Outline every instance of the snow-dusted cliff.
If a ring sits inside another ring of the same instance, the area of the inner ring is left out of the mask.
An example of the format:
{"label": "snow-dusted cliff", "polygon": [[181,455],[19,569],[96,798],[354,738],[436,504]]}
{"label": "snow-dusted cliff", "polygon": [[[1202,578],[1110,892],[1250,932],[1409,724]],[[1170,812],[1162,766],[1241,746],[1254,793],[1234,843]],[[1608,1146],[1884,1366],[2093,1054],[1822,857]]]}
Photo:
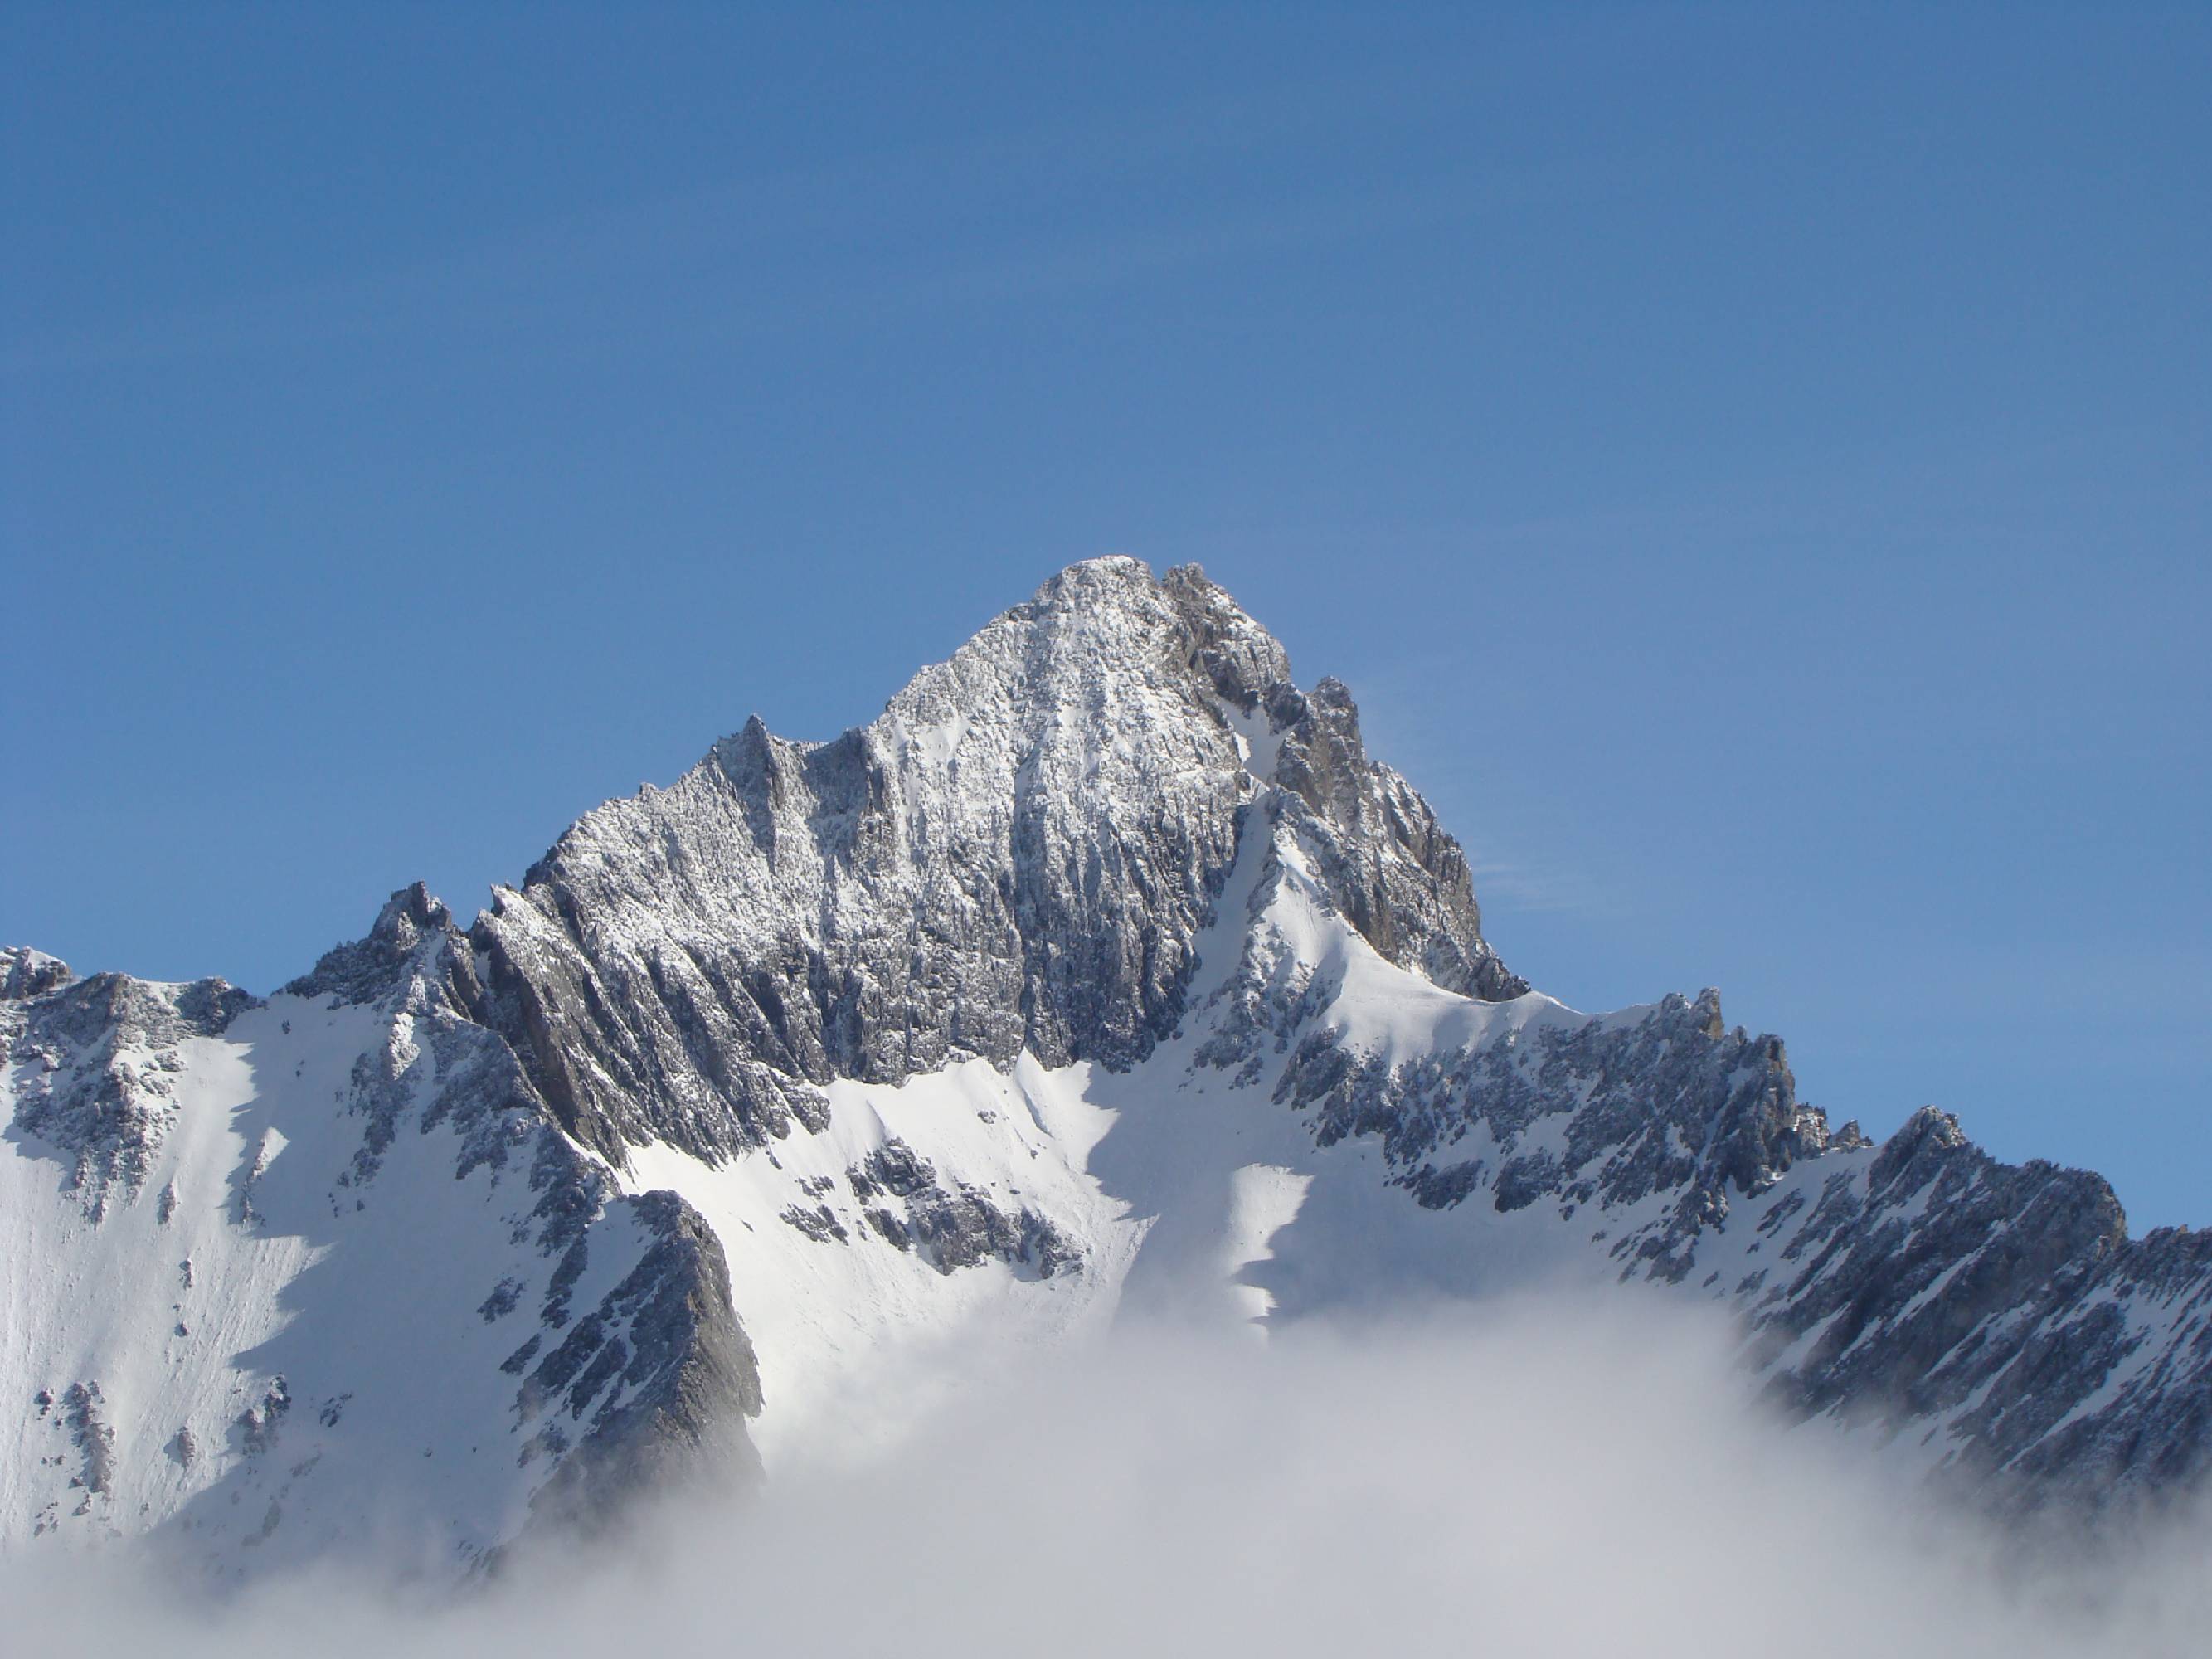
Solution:
{"label": "snow-dusted cliff", "polygon": [[471,1566],[532,1517],[611,1503],[625,1483],[691,1461],[742,1480],[754,1468],[740,1424],[757,1399],[753,1357],[731,1311],[723,1255],[701,1219],[671,1194],[632,1196],[550,1122],[503,1041],[467,1018],[454,994],[473,984],[466,945],[420,888],[394,896],[369,937],[264,1004],[216,981],[173,987],[102,975],[0,1006],[10,1123],[0,1163],[0,1276],[7,1320],[0,1378],[21,1411],[0,1475],[6,1539],[156,1534],[222,1574],[374,1540],[437,1571]]}
{"label": "snow-dusted cliff", "polygon": [[603,1516],[629,1482],[749,1478],[755,1459],[860,1445],[927,1406],[929,1381],[970,1338],[1053,1340],[1142,1303],[1226,1320],[1279,1319],[1419,1291],[1472,1296],[1549,1279],[1648,1279],[1735,1307],[1767,1389],[1797,1411],[1836,1413],[2014,1505],[2094,1504],[2194,1479],[2212,1445],[2212,1242],[2177,1229],[2132,1241],[2110,1189],[2093,1175],[1994,1164],[1932,1110],[1879,1148],[1798,1102],[1779,1042],[1726,1029],[1713,994],[1590,1018],[1529,990],[1485,943],[1465,858],[1410,786],[1367,757],[1343,686],[1295,687],[1281,647],[1199,573],[1106,559],[1068,569],[901,692],[875,722],[826,744],[787,743],[752,721],[676,783],[591,811],[465,932],[419,887],[395,896],[372,932],[265,1003],[222,985],[80,980],[33,951],[0,963],[0,1224],[8,1324],[0,1378],[22,1421],[0,1469],[0,1539],[149,1533],[230,1574],[377,1534],[441,1571],[465,1570],[538,1518]]}

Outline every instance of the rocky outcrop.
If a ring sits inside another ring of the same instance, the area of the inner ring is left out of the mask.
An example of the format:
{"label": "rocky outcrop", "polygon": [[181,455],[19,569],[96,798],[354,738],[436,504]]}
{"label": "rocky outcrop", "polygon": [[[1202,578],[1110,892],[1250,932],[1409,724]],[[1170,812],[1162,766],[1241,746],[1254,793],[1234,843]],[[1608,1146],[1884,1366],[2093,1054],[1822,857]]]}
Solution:
{"label": "rocky outcrop", "polygon": [[1308,855],[1313,873],[1347,921],[1387,960],[1414,970],[1445,989],[1494,1002],[1528,991],[1528,981],[1510,972],[1482,939],[1480,911],[1464,854],[1419,794],[1397,773],[1367,758],[1350,690],[1334,678],[1323,678],[1309,696],[1285,685],[1271,689],[1268,714],[1279,732],[1274,780],[1283,792],[1274,804]]}
{"label": "rocky outcrop", "polygon": [[56,959],[18,950],[9,952],[9,976],[17,992],[0,1002],[0,1067],[12,1068],[15,1079],[14,1124],[40,1152],[65,1164],[67,1184],[94,1221],[104,1215],[112,1200],[137,1196],[161,1142],[177,1121],[176,1083],[186,1067],[181,1048],[190,1037],[216,1036],[256,999],[216,978],[181,985],[157,985],[110,973],[76,981]]}
{"label": "rocky outcrop", "polygon": [[526,1376],[515,1408],[522,1425],[538,1425],[520,1453],[524,1461],[548,1452],[559,1457],[558,1471],[531,1498],[537,1523],[596,1531],[612,1522],[638,1497],[700,1480],[750,1484],[760,1479],[760,1462],[741,1425],[762,1407],[757,1358],[732,1308],[729,1276],[720,1243],[695,1210],[672,1192],[654,1192],[635,1200],[635,1217],[648,1242],[625,1277]]}
{"label": "rocky outcrop", "polygon": [[38,996],[67,984],[75,977],[66,963],[27,946],[0,947],[0,1001],[15,1000]]}
{"label": "rocky outcrop", "polygon": [[[983,1189],[964,1183],[946,1184],[928,1159],[919,1157],[904,1143],[894,1138],[847,1171],[847,1184],[854,1196],[863,1202],[865,1219],[884,1240],[900,1250],[915,1249],[941,1275],[994,1258],[1024,1275],[1047,1278],[1080,1267],[1081,1251],[1049,1218],[1029,1206],[1008,1208]],[[834,1214],[823,1207],[810,1213],[834,1226]]]}

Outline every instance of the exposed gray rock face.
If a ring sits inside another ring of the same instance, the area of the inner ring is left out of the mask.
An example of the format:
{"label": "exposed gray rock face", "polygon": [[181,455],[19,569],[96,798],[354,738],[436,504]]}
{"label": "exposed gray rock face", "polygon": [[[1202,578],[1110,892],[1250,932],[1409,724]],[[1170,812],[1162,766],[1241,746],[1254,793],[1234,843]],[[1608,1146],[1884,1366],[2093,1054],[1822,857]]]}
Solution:
{"label": "exposed gray rock face", "polygon": [[33,997],[67,984],[74,976],[67,964],[54,957],[25,946],[0,947],[0,1000],[12,1000]]}
{"label": "exposed gray rock face", "polygon": [[[984,1190],[963,1183],[948,1187],[928,1160],[919,1157],[902,1141],[892,1139],[847,1172],[847,1182],[854,1196],[868,1203],[864,1216],[887,1243],[902,1250],[915,1249],[943,1275],[996,1258],[1027,1275],[1047,1278],[1079,1267],[1082,1252],[1050,1219],[1029,1206],[1006,1208]],[[819,1237],[836,1230],[834,1213],[823,1207],[793,1223]],[[816,1232],[823,1217],[829,1217],[829,1225]]]}
{"label": "exposed gray rock face", "polygon": [[9,969],[9,985],[27,988],[0,1002],[0,1064],[18,1067],[15,1127],[67,1166],[67,1182],[93,1220],[104,1215],[112,1195],[134,1196],[144,1182],[150,1158],[176,1121],[174,1080],[184,1066],[179,1048],[188,1038],[214,1035],[257,1000],[216,978],[183,985],[154,985],[112,973],[76,981],[56,959],[16,951]]}
{"label": "exposed gray rock face", "polygon": [[1831,1176],[1802,1214],[1775,1215],[1776,1277],[1749,1300],[1769,1345],[1792,1342],[1775,1386],[1805,1412],[1836,1409],[1903,1433],[1931,1419],[1946,1422],[1962,1449],[1957,1474],[2021,1509],[2064,1502],[2096,1508],[2193,1482],[2204,1473],[2212,1437],[2212,1235],[2169,1227],[2131,1241],[2118,1198],[2099,1176],[2040,1163],[2002,1165],[1967,1141],[1949,1114],[1925,1108],[1865,1163],[1864,1177]]}
{"label": "exposed gray rock face", "polygon": [[609,1524],[641,1493],[705,1479],[750,1483],[760,1477],[759,1462],[742,1425],[763,1406],[756,1355],[732,1310],[729,1276],[720,1243],[695,1211],[673,1193],[654,1192],[633,1201],[648,1243],[629,1273],[528,1375],[516,1399],[518,1418],[544,1424],[525,1446],[523,1457],[563,1449],[569,1425],[588,1420],[588,1428],[531,1502],[537,1520],[592,1531]]}
{"label": "exposed gray rock face", "polygon": [[1281,647],[1193,568],[1157,582],[1137,561],[1113,558],[1071,568],[908,685],[876,721],[825,744],[775,738],[756,718],[672,787],[611,803],[583,817],[474,930],[492,997],[487,1016],[522,1054],[542,1092],[578,1139],[618,1160],[624,1145],[663,1139],[714,1159],[822,1121],[818,1088],[838,1076],[890,1083],[973,1055],[1004,1067],[1025,1048],[1049,1066],[1085,1059],[1118,1068],[1142,1060],[1180,1018],[1198,934],[1209,920],[1258,787],[1248,762],[1255,744],[1276,749],[1301,833],[1345,913],[1382,954],[1468,994],[1502,997],[1526,989],[1483,941],[1464,856],[1403,780],[1366,759],[1350,699],[1334,683],[1299,694]]}
{"label": "exposed gray rock face", "polygon": [[1480,913],[1464,854],[1419,794],[1397,773],[1367,758],[1350,692],[1340,681],[1324,678],[1308,697],[1285,685],[1270,689],[1269,717],[1280,733],[1274,779],[1284,793],[1271,803],[1279,816],[1288,818],[1318,878],[1347,921],[1387,959],[1419,972],[1445,989],[1487,1000],[1504,1000],[1528,992],[1528,981],[1510,972],[1481,938]]}
{"label": "exposed gray rock face", "polygon": [[83,1456],[83,1469],[80,1480],[88,1498],[108,1492],[113,1468],[113,1431],[103,1419],[104,1401],[97,1382],[73,1383],[63,1396],[64,1419],[71,1432],[74,1443]]}

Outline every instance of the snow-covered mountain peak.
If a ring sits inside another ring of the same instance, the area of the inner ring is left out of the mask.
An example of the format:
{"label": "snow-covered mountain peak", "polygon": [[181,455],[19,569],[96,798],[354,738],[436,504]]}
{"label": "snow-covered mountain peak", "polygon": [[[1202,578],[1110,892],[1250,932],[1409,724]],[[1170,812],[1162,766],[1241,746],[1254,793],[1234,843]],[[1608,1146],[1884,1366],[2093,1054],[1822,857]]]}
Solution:
{"label": "snow-covered mountain peak", "polygon": [[[872,745],[889,759],[910,752],[923,763],[947,763],[967,726],[978,718],[1012,718],[1032,728],[1049,723],[1097,745],[1145,702],[1164,705],[1164,715],[1212,726],[1223,707],[1251,716],[1269,689],[1290,684],[1289,660],[1281,645],[1194,564],[1172,568],[1157,580],[1143,562],[1123,555],[1079,562],[1051,577],[1026,601],[999,614],[945,661],[925,666],[889,701],[882,716],[840,739],[850,746]],[[772,754],[796,757],[831,744],[778,738],[757,714],[715,747],[714,757],[742,776],[758,771]]]}
{"label": "snow-covered mountain peak", "polygon": [[574,1132],[619,1163],[624,1146],[661,1138],[718,1157],[820,1117],[820,1090],[838,1078],[890,1083],[972,1055],[1003,1069],[1026,1050],[1047,1065],[1137,1063],[1181,1020],[1198,950],[1253,811],[1281,824],[1327,901],[1387,958],[1455,993],[1498,998],[1526,990],[1484,942],[1464,855],[1408,784],[1365,756],[1350,696],[1333,682],[1301,693],[1280,646],[1193,566],[1156,580],[1139,561],[1119,557],[1071,566],[896,694],[876,720],[825,744],[788,743],[754,720],[671,787],[609,803],[585,816],[472,932],[493,994],[543,1090]]}
{"label": "snow-covered mountain peak", "polygon": [[[969,725],[978,720],[1010,719],[1034,742],[1064,744],[1110,767],[1146,736],[1188,725],[1211,739],[1220,734],[1222,702],[1249,714],[1268,688],[1289,684],[1289,661],[1281,647],[1194,566],[1179,568],[1158,580],[1139,560],[1119,556],[1079,562],[1049,579],[1030,600],[996,617],[946,661],[921,670],[867,729],[888,747],[914,746],[923,761],[948,762]],[[1235,767],[1235,745],[1208,743],[1202,758],[1208,763]]]}
{"label": "snow-covered mountain peak", "polygon": [[1071,566],[897,692],[876,719],[826,743],[779,738],[755,717],[674,782],[590,811],[466,929],[419,883],[265,1003],[216,981],[162,987],[0,952],[1,1388],[30,1404],[12,1461],[0,1461],[0,1538],[160,1530],[227,1571],[358,1539],[367,1492],[457,1566],[482,1562],[535,1518],[599,1515],[639,1484],[751,1466],[750,1416],[766,1457],[854,1443],[918,1406],[912,1357],[1007,1337],[1054,1341],[1136,1302],[1239,1320],[1560,1279],[1643,1279],[1734,1309],[1763,1385],[1789,1409],[1862,1421],[2008,1502],[2095,1504],[2191,1478],[2212,1458],[2212,1236],[2172,1230],[2133,1241],[2107,1185],[2083,1172],[1997,1164],[1932,1108],[1879,1148],[1799,1099],[1780,1040],[1725,1027],[1717,992],[1588,1016],[1528,988],[1485,940],[1466,857],[1410,783],[1368,755],[1351,691],[1332,678],[1300,689],[1282,647],[1202,572],[1115,558]]}

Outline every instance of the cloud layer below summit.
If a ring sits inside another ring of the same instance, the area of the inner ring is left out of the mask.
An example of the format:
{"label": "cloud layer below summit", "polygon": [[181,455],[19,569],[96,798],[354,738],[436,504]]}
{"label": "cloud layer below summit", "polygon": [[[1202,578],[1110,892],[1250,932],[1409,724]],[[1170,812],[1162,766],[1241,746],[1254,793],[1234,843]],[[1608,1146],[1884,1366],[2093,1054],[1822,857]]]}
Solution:
{"label": "cloud layer below summit", "polygon": [[0,1580],[17,1650],[125,1655],[157,1647],[168,1659],[303,1650],[337,1656],[607,1652],[959,1655],[1018,1650],[1069,1656],[1222,1652],[1297,1656],[1394,1651],[1679,1655],[1768,1650],[1808,1656],[2181,1654],[2212,1624],[2202,1515],[2136,1541],[2121,1565],[2056,1567],[1908,1488],[1899,1468],[1816,1427],[1787,1430],[1748,1403],[1723,1329],[1636,1304],[1599,1313],[1551,1302],[1297,1328],[1267,1341],[1150,1328],[1053,1358],[949,1352],[912,1379],[917,1391],[975,1376],[895,1452],[858,1465],[784,1468],[766,1496],[744,1504],[673,1500],[613,1537],[524,1557],[489,1589],[428,1604],[393,1592],[387,1564],[337,1564],[214,1601],[180,1598],[114,1557],[26,1554]]}

